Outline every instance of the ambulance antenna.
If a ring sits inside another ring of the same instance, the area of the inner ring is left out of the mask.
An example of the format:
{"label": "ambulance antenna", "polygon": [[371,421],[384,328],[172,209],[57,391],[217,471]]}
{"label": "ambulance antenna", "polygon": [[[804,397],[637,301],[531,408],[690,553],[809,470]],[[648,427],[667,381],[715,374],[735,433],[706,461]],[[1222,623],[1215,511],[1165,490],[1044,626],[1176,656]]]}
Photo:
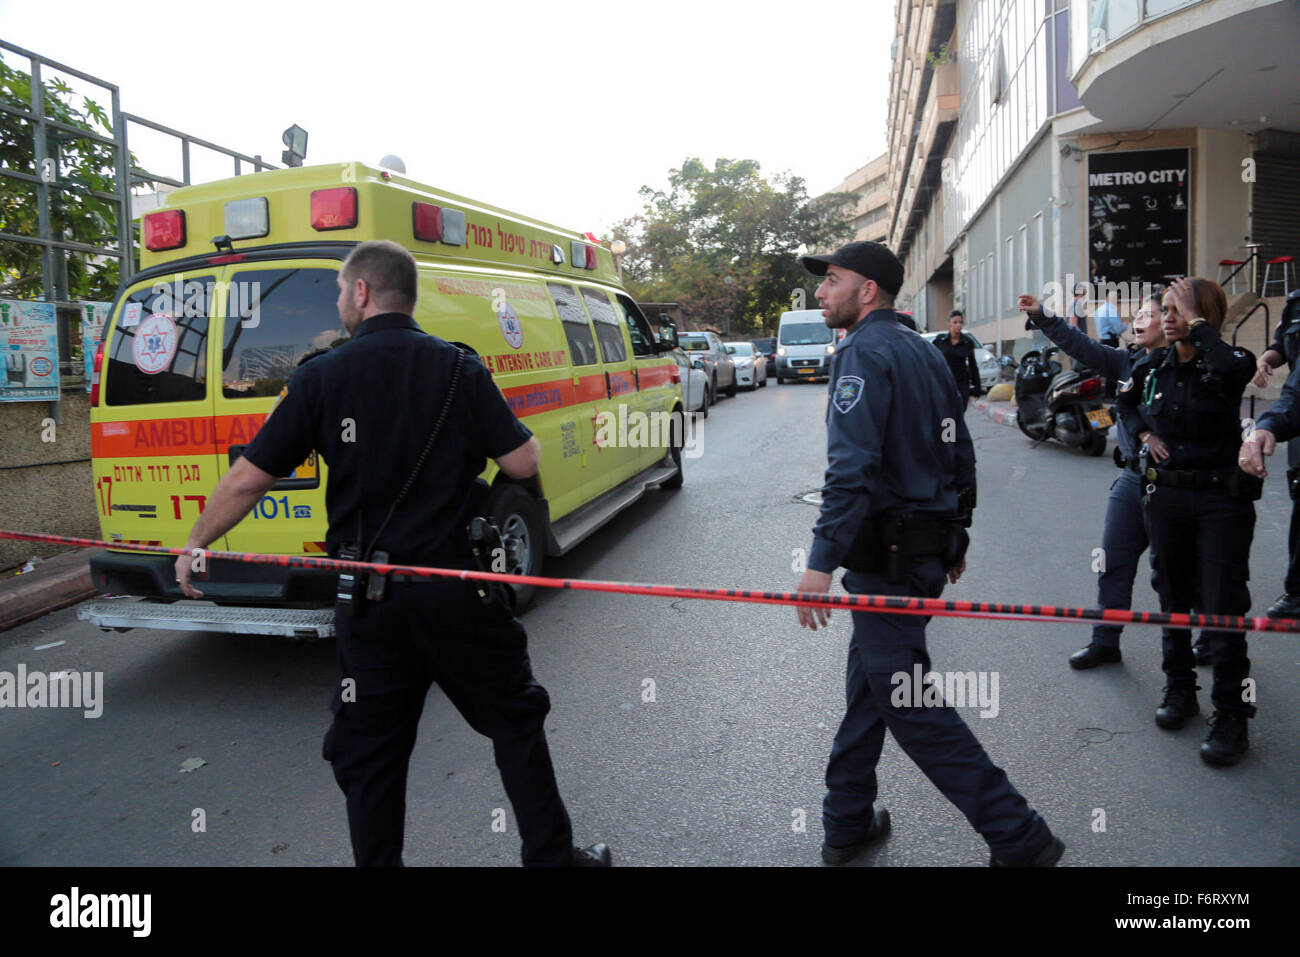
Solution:
{"label": "ambulance antenna", "polygon": [[379,160],[379,166],[401,174],[406,174],[407,171],[404,163],[401,158],[394,154],[388,154]]}

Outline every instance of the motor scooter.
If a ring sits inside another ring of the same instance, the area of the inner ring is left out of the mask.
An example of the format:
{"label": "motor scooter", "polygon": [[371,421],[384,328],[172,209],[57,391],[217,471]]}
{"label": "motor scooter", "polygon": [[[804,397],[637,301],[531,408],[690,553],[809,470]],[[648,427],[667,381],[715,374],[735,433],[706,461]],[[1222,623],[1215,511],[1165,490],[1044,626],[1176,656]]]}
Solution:
{"label": "motor scooter", "polygon": [[1038,444],[1050,438],[1094,456],[1102,456],[1107,446],[1107,431],[1113,423],[1113,415],[1104,403],[1104,381],[1100,375],[1083,366],[1065,372],[1053,356],[1061,350],[1054,345],[1041,350],[1030,351],[1023,356],[1016,371],[1014,390],[1017,406],[1017,425],[1023,433]]}

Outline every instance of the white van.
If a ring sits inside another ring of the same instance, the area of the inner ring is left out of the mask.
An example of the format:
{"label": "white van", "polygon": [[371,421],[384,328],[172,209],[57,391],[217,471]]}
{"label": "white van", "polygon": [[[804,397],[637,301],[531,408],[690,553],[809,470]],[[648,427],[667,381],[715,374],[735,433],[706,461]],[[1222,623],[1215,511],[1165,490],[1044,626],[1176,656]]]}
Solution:
{"label": "white van", "polygon": [[826,325],[821,310],[785,311],[780,318],[777,337],[776,372],[778,383],[782,384],[795,379],[829,379],[830,363],[836,347],[835,332]]}

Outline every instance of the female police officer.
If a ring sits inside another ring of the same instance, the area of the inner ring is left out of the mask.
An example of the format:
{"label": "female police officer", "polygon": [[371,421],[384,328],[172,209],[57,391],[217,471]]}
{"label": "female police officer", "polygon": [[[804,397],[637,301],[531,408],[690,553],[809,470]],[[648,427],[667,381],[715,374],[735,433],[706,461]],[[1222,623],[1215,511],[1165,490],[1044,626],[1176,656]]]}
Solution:
{"label": "female police officer", "polygon": [[[1124,420],[1118,422],[1116,462],[1123,470],[1111,485],[1102,535],[1103,564],[1098,576],[1098,603],[1101,608],[1129,609],[1139,561],[1148,544],[1142,513],[1142,481],[1138,473],[1137,441]],[[1162,297],[1155,293],[1145,300],[1132,325],[1136,342],[1132,350],[1103,345],[1055,315],[1031,295],[1020,295],[1017,306],[1028,315],[1027,326],[1037,326],[1070,357],[1116,382],[1129,379],[1134,364],[1155,349],[1166,344],[1159,318]],[[1069,657],[1071,668],[1084,669],[1121,661],[1120,642],[1121,626],[1101,623],[1094,626],[1090,643]]]}
{"label": "female police officer", "polygon": [[[1242,390],[1256,372],[1254,356],[1223,341],[1218,334],[1226,312],[1226,296],[1216,283],[1200,278],[1178,280],[1164,296],[1162,326],[1169,345],[1156,350],[1135,366],[1133,375],[1120,392],[1120,413],[1144,445],[1147,528],[1151,546],[1154,584],[1164,611],[1243,615],[1249,610],[1248,562],[1255,521],[1253,501],[1259,498],[1263,482],[1238,468]],[[1248,748],[1247,719],[1255,713],[1247,681],[1249,662],[1244,632],[1206,631],[1213,672],[1211,731],[1200,749],[1202,758],[1210,764],[1234,765]],[[1189,630],[1165,629],[1163,639],[1164,700],[1155,715],[1159,727],[1180,729],[1199,710]]]}

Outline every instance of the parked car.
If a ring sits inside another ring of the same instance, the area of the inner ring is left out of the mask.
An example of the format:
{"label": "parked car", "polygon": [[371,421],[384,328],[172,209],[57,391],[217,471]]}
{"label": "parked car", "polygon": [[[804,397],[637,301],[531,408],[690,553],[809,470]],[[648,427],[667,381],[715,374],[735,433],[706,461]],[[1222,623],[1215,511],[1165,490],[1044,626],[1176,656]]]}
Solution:
{"label": "parked car", "polygon": [[765,357],[765,375],[769,378],[774,377],[776,373],[776,352],[777,346],[775,337],[752,339],[748,341]]}
{"label": "parked car", "polygon": [[708,377],[711,401],[715,401],[720,392],[732,397],[736,394],[738,386],[736,379],[735,363],[717,334],[709,332],[681,332],[678,336],[679,345],[687,354],[693,365],[697,362]]}
{"label": "parked car", "polygon": [[727,352],[732,356],[735,366],[737,383],[751,392],[766,385],[766,358],[749,342],[737,341],[724,343]]}
{"label": "parked car", "polygon": [[708,377],[702,369],[694,367],[687,355],[681,348],[672,351],[670,355],[680,368],[683,387],[683,399],[686,412],[690,414],[702,413],[703,417],[707,418],[712,400],[708,382]]}
{"label": "parked car", "polygon": [[[997,357],[980,343],[976,336],[970,333],[962,333],[976,344],[975,358],[980,377],[981,390],[986,393],[994,385],[998,383],[1002,376],[1002,368]],[[950,334],[946,331],[926,335],[926,339],[935,344],[942,338]]]}

